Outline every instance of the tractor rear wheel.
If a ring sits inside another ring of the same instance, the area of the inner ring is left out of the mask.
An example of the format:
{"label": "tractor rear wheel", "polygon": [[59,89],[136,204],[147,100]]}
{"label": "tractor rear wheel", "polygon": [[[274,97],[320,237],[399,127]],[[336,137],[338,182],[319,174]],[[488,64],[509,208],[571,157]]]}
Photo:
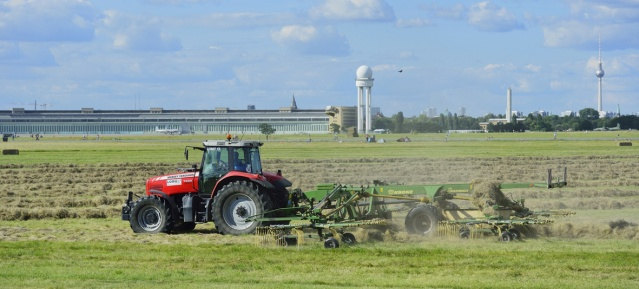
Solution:
{"label": "tractor rear wheel", "polygon": [[173,222],[170,210],[159,197],[152,196],[142,198],[136,202],[131,210],[130,225],[133,231],[137,233],[149,233],[170,232],[173,228],[174,223]]}
{"label": "tractor rear wheel", "polygon": [[405,219],[405,226],[408,233],[415,234],[426,235],[430,235],[436,232],[439,219],[437,217],[436,208],[430,205],[419,205],[409,211]]}
{"label": "tractor rear wheel", "polygon": [[212,205],[212,218],[219,233],[233,235],[240,235],[253,233],[257,227],[261,225],[261,222],[255,221],[247,221],[246,219],[250,217],[263,215],[264,212],[271,210],[272,204],[267,194],[260,192],[259,188],[254,184],[246,181],[236,181],[225,185],[215,196]]}

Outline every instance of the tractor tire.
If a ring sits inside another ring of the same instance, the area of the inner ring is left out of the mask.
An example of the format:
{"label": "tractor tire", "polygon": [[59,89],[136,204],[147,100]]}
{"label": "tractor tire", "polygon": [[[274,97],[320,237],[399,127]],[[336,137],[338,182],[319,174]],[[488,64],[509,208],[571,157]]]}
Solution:
{"label": "tractor tire", "polygon": [[259,188],[254,184],[243,181],[236,181],[225,185],[216,195],[214,198],[211,210],[212,218],[219,233],[227,235],[241,235],[254,233],[255,229],[262,224],[256,221],[245,221],[245,219],[252,216],[261,215],[265,212],[272,209],[272,204],[267,194],[260,192]]}
{"label": "tractor tire", "polygon": [[439,220],[436,208],[430,205],[419,205],[409,211],[405,219],[405,226],[408,233],[429,236],[433,234],[437,231],[437,227]]}
{"label": "tractor tire", "polygon": [[159,232],[169,233],[173,228],[174,224],[170,210],[170,207],[166,205],[159,197],[153,196],[148,196],[140,199],[134,204],[131,210],[130,218],[129,222],[132,229],[135,233],[161,233]]}

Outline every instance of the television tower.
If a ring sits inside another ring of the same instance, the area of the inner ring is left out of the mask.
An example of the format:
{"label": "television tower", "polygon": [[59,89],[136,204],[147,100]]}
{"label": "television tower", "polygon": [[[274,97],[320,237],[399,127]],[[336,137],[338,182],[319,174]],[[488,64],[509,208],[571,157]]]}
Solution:
{"label": "television tower", "polygon": [[598,79],[598,104],[597,109],[600,114],[600,116],[603,110],[602,105],[602,79],[605,73],[602,67],[601,54],[601,41],[599,37],[599,59],[598,68],[595,74]]}

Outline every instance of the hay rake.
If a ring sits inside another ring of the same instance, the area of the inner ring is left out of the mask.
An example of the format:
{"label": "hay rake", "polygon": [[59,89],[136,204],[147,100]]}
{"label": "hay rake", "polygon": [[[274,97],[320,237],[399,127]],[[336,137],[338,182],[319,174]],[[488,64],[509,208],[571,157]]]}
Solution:
{"label": "hay rake", "polygon": [[[291,193],[291,199],[293,206],[268,212],[262,215],[249,217],[248,221],[259,221],[267,225],[256,230],[258,244],[284,246],[294,244],[303,244],[306,239],[324,240],[325,248],[336,248],[341,243],[351,244],[355,242],[353,234],[347,232],[348,228],[387,224],[393,214],[389,206],[398,205],[412,206],[405,219],[406,230],[410,233],[425,235],[457,236],[463,238],[478,238],[488,234],[497,235],[503,242],[522,238],[521,231],[530,226],[547,224],[552,222],[551,216],[571,214],[567,211],[554,211],[534,212],[524,207],[523,200],[494,205],[495,215],[487,214],[476,208],[459,209],[451,200],[472,200],[473,184],[415,185],[389,185],[377,183],[372,186],[355,186],[336,184],[322,184],[317,186],[315,190],[306,192],[296,190]],[[551,170],[548,170],[548,180],[544,183],[520,183],[500,184],[497,189],[528,188],[558,188],[566,185],[566,172],[564,168],[564,178],[553,182]],[[284,217],[266,217],[277,215]]]}

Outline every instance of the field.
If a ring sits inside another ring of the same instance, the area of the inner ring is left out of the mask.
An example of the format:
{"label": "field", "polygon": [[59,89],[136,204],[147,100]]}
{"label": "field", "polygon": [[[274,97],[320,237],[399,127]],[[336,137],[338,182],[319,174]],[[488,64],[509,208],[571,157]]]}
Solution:
{"label": "field", "polygon": [[[331,251],[324,250],[318,242],[295,248],[258,247],[253,236],[233,237],[216,234],[213,224],[198,225],[194,233],[174,235],[137,235],[132,233],[127,223],[119,220],[119,210],[128,191],[143,193],[145,179],[199,162],[200,156],[193,154],[187,162],[181,153],[185,145],[199,146],[202,140],[220,138],[215,136],[174,136],[104,137],[100,140],[69,137],[49,137],[37,142],[25,136],[0,145],[1,149],[20,149],[20,156],[0,156],[0,288],[112,288],[201,287],[252,288],[331,288],[344,287],[375,288],[629,288],[639,286],[639,180],[639,148],[639,131],[620,132],[562,133],[555,140],[552,133],[453,135],[436,134],[408,135],[414,142],[400,143],[392,141],[404,135],[385,135],[386,143],[367,144],[348,137],[316,136],[309,142],[306,136],[274,136],[262,149],[264,169],[272,171],[279,169],[298,187],[308,190],[318,183],[333,182],[367,185],[376,180],[402,184],[465,183],[478,179],[506,182],[544,181],[546,168],[568,168],[569,187],[551,190],[539,189],[513,190],[505,192],[516,199],[525,198],[527,206],[536,209],[566,209],[578,212],[540,230],[538,237],[507,244],[496,242],[493,238],[463,241],[449,238],[419,238],[398,234],[386,242],[372,241]],[[634,147],[619,147],[618,140],[633,140]]]}

